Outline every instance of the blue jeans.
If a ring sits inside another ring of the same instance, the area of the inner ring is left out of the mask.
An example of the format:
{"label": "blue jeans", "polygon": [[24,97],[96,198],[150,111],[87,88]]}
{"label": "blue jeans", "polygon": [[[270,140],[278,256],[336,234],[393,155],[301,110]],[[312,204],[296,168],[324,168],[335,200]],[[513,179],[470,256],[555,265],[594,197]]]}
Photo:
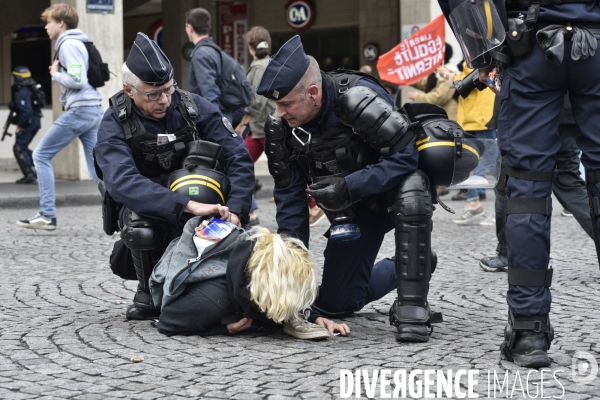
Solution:
{"label": "blue jeans", "polygon": [[[467,196],[467,201],[474,201],[480,199],[480,195],[486,195],[486,190],[482,188],[478,189],[468,189],[466,196]],[[482,131],[474,131],[468,132],[474,135],[478,138],[485,139],[496,139],[496,130],[484,130]],[[485,177],[486,170],[482,162],[478,166],[478,175]]]}
{"label": "blue jeans", "polygon": [[38,184],[40,192],[40,210],[43,215],[51,218],[56,216],[54,175],[52,161],[56,154],[78,137],[81,141],[83,146],[89,173],[92,178],[96,183],[99,181],[94,169],[92,152],[97,140],[97,131],[104,112],[102,106],[95,106],[71,108],[60,116],[46,133],[33,153],[33,157],[38,179]]}

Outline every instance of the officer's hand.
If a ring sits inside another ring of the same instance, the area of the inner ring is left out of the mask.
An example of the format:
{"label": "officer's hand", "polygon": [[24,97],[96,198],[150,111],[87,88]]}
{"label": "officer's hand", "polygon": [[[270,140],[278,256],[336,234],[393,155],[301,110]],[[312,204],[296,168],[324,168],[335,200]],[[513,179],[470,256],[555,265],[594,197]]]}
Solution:
{"label": "officer's hand", "polygon": [[345,324],[338,324],[330,320],[323,317],[320,317],[316,319],[315,323],[320,326],[326,328],[329,332],[330,336],[334,336],[334,332],[339,332],[342,336],[346,336],[350,334],[350,328]]}
{"label": "officer's hand", "polygon": [[19,126],[16,126],[16,133],[18,133],[22,131],[24,129]]}
{"label": "officer's hand", "polygon": [[233,223],[234,224],[239,227],[241,227],[241,223],[238,215],[234,213],[229,213],[229,222]]}
{"label": "officer's hand", "polygon": [[201,203],[190,200],[186,206],[183,212],[187,212],[197,216],[218,216],[223,220],[228,220],[230,216],[228,207],[217,204],[209,204]]}
{"label": "officer's hand", "polygon": [[479,69],[479,81],[489,86],[487,80],[488,76],[490,72],[494,67],[495,66],[494,64],[496,63],[491,63],[489,66],[482,68]]}
{"label": "officer's hand", "polygon": [[320,207],[329,210],[341,210],[346,208],[351,205],[348,191],[346,181],[344,178],[334,177],[327,178],[320,182],[309,186],[307,193],[316,200]]}
{"label": "officer's hand", "polygon": [[250,328],[251,325],[253,320],[250,318],[245,317],[240,320],[240,321],[233,323],[227,325],[227,330],[228,330],[230,334],[235,334]]}

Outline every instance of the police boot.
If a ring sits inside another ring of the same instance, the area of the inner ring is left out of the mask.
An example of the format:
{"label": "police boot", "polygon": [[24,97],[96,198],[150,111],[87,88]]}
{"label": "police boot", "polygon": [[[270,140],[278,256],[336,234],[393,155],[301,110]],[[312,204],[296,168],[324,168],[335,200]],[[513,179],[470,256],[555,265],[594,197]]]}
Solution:
{"label": "police boot", "polygon": [[149,281],[154,267],[160,259],[164,251],[163,247],[165,240],[164,233],[156,221],[150,220],[142,217],[130,210],[126,210],[125,217],[125,226],[122,231],[122,235],[126,245],[131,251],[134,266],[138,280],[138,288],[132,304],[128,309],[125,317],[129,320],[145,320],[158,318],[160,314],[160,309],[154,306],[150,292]]}
{"label": "police boot", "polygon": [[549,321],[549,315],[537,316],[519,317],[515,317],[509,309],[509,319],[504,332],[504,341],[500,347],[501,354],[509,361],[513,362],[520,367],[533,368],[542,368],[550,366],[551,362],[547,354],[554,336],[554,331]]}
{"label": "police boot", "polygon": [[432,331],[431,323],[442,322],[441,314],[432,313],[427,302],[427,297],[431,275],[436,266],[437,256],[431,250],[432,213],[433,209],[427,176],[421,171],[417,170],[406,177],[401,181],[398,187],[394,204],[392,208],[395,214],[395,228],[396,254],[395,259],[398,282],[398,297],[389,311],[390,324],[397,326],[396,340],[400,341],[415,342],[427,342]]}
{"label": "police boot", "polygon": [[32,165],[29,164],[26,155],[18,144],[13,145],[13,152],[18,165],[20,169],[24,176],[16,181],[17,184],[29,184],[36,183],[36,175]]}

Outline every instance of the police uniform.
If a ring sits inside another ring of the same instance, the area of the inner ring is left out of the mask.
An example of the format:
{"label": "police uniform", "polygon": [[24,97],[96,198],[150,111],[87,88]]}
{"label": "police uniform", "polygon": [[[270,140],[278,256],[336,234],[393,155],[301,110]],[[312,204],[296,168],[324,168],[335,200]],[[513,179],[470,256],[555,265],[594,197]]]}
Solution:
{"label": "police uniform", "polygon": [[[600,137],[597,130],[600,123],[600,57],[594,54],[600,32],[600,6],[597,1],[541,1],[512,0],[504,9],[503,2],[495,1],[500,15],[508,14],[506,44],[512,46],[511,37],[519,38],[530,32],[532,40],[523,53],[515,56],[513,49],[505,53],[513,56],[509,63],[505,59],[501,78],[501,107],[498,126],[498,142],[508,176],[506,181],[507,207],[506,235],[509,267],[507,301],[509,308],[509,322],[505,330],[505,340],[501,347],[502,354],[509,360],[526,367],[544,367],[550,365],[547,351],[553,338],[553,330],[549,320],[551,301],[550,285],[553,271],[549,268],[551,203],[551,195],[557,153],[561,146],[559,124],[565,90],[568,89],[574,118],[581,132],[577,144],[583,153],[581,159],[586,171],[595,242],[599,243],[598,228],[600,185]],[[440,5],[446,16],[464,1],[455,0],[439,0]],[[500,61],[503,57],[494,50],[490,54]],[[520,25],[532,29],[522,33]],[[515,19],[526,20],[527,25],[520,23]]]}
{"label": "police uniform", "polygon": [[[323,276],[315,311],[328,316],[344,316],[359,310],[366,304],[381,298],[397,287],[400,296],[390,311],[390,322],[398,327],[397,339],[401,341],[428,341],[430,323],[434,322],[427,301],[428,283],[435,265],[430,247],[432,204],[429,179],[418,169],[418,153],[408,128],[409,119],[393,109],[392,100],[376,80],[352,71],[326,73],[322,72],[322,104],[318,115],[306,124],[292,129],[285,120],[271,115],[265,126],[266,143],[265,150],[269,163],[269,169],[275,180],[274,196],[277,208],[278,232],[297,236],[308,246],[309,232],[309,214],[307,204],[307,185],[312,185],[308,191],[325,211],[334,228],[339,217],[360,229],[360,237],[350,241],[335,241],[328,230]],[[303,50],[299,35],[286,42],[270,61],[256,92],[274,101],[283,99],[296,85],[308,69],[309,60]],[[396,256],[374,263],[385,234],[396,228]],[[309,321],[317,318],[314,312]]]}
{"label": "police uniform", "polygon": [[[189,134],[188,120],[192,115],[195,119],[195,128],[200,139],[220,145],[222,152],[220,159],[230,187],[229,194],[225,194],[225,202],[230,211],[238,215],[243,226],[247,223],[254,181],[253,163],[242,140],[215,106],[199,96],[178,90],[171,96],[171,103],[164,118],[160,120],[144,115],[120,92],[111,99],[112,107],[107,110],[100,125],[95,152],[95,159],[106,189],[114,201],[123,205],[120,217],[120,226],[124,243],[131,251],[137,277],[140,282],[133,306],[128,310],[127,319],[143,319],[155,317],[159,311],[153,307],[148,291],[148,279],[153,267],[164,251],[171,239],[180,235],[184,225],[191,215],[183,212],[191,198],[164,186],[168,174],[181,168],[182,156],[179,149],[194,139]],[[145,83],[160,86],[170,81],[173,75],[171,64],[159,47],[144,34],[139,33],[126,62],[129,69]],[[177,138],[173,145],[163,148],[155,145],[158,133],[173,133]],[[132,113],[125,120],[125,113]],[[126,110],[125,104],[131,105]]]}
{"label": "police uniform", "polygon": [[24,177],[16,181],[16,183],[35,183],[36,181],[32,155],[32,151],[28,147],[29,145],[40,128],[41,109],[35,107],[32,98],[32,91],[28,88],[36,83],[31,78],[31,72],[25,67],[18,67],[11,73],[15,79],[17,90],[14,98],[12,107],[15,112],[15,118],[11,122],[23,129],[16,136],[13,152]]}

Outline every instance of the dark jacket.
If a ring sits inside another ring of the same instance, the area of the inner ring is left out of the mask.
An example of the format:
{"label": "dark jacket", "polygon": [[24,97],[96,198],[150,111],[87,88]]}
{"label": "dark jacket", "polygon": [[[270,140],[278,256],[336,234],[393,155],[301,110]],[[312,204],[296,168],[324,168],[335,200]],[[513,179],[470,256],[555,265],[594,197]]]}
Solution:
{"label": "dark jacket", "polygon": [[18,90],[15,95],[14,101],[15,105],[18,109],[19,117],[17,124],[19,127],[24,128],[28,127],[33,121],[32,120],[36,117],[39,121],[40,115],[40,111],[33,108],[32,101],[32,94],[30,90],[25,86],[21,86]]}
{"label": "dark jacket", "polygon": [[[373,195],[384,193],[394,188],[406,174],[415,170],[418,164],[418,153],[415,146],[411,144],[395,153],[386,156],[382,156],[374,163],[345,177],[349,193],[353,193],[353,202]],[[310,181],[310,177],[306,176],[302,171],[308,168],[302,165],[302,160],[292,161],[295,169],[293,182],[286,188],[274,188],[274,196],[277,207],[276,217],[278,225],[278,233],[283,233],[300,238],[308,248],[309,230],[309,217],[306,199],[306,188]],[[331,78],[323,72],[323,89],[324,95],[322,112],[314,119],[302,127],[316,137],[330,128],[340,123],[340,115],[334,104],[334,88]],[[365,86],[375,90],[388,104],[394,103],[390,97],[384,89],[366,79],[362,79],[357,82],[357,86]],[[370,147],[368,143],[362,142],[365,149]]]}
{"label": "dark jacket", "polygon": [[167,335],[196,335],[205,336],[230,334],[225,326],[242,318],[242,313],[253,320],[253,326],[250,331],[260,326],[273,327],[274,323],[266,318],[263,314],[254,310],[250,301],[250,296],[248,288],[249,278],[245,270],[255,242],[241,239],[230,255],[225,276],[202,281],[188,285],[183,294],[163,308],[157,327],[158,331]]}
{"label": "dark jacket", "polygon": [[200,95],[223,111],[228,111],[225,107],[220,104],[219,99],[221,93],[219,87],[219,82],[222,68],[220,55],[213,47],[201,45],[206,42],[213,43],[213,39],[209,37],[197,43],[192,53],[189,76],[188,88],[190,92]]}
{"label": "dark jacket", "polygon": [[[141,215],[149,218],[167,223],[181,233],[187,218],[182,218],[183,210],[189,201],[188,197],[180,195],[140,174],[134,162],[132,151],[126,139],[121,125],[113,109],[109,108],[106,112],[98,130],[98,140],[94,150],[97,163],[102,171],[104,184],[114,200]],[[204,99],[196,95],[192,95],[198,107],[199,113],[195,123],[202,139],[221,145],[225,161],[225,172],[230,182],[231,189],[227,202],[230,211],[239,215],[243,224],[247,221],[254,184],[253,162],[242,139],[228,130],[223,123],[223,117],[217,108]],[[134,104],[132,109],[139,117],[146,130],[150,133],[178,132],[186,126],[185,120],[177,108],[181,98],[177,91],[172,97],[172,101],[165,118],[158,120],[152,117],[142,115]]]}

